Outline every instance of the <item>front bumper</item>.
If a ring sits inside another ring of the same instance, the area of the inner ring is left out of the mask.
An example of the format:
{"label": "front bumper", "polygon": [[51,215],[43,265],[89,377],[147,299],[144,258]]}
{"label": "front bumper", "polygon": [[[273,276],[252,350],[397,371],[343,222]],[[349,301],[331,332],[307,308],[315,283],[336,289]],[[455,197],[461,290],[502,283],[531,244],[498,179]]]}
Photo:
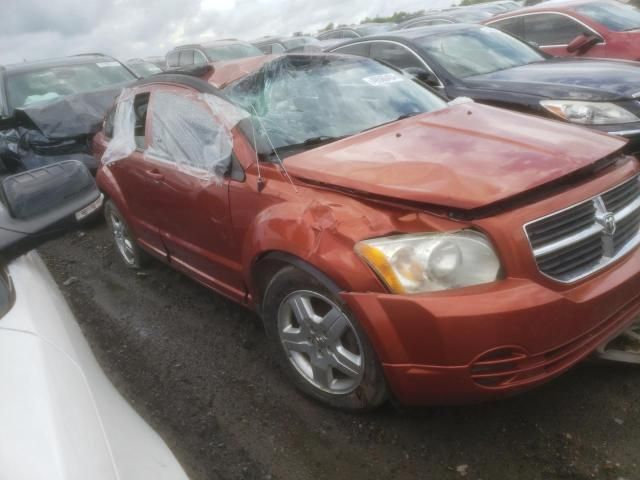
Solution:
{"label": "front bumper", "polygon": [[343,298],[365,328],[383,365],[388,383],[397,399],[404,404],[439,404],[468,403],[510,395],[533,388],[561,374],[632,324],[640,314],[640,248],[608,269],[565,290],[548,287],[526,279],[509,278],[494,284],[432,294],[408,296],[371,293],[344,293]]}

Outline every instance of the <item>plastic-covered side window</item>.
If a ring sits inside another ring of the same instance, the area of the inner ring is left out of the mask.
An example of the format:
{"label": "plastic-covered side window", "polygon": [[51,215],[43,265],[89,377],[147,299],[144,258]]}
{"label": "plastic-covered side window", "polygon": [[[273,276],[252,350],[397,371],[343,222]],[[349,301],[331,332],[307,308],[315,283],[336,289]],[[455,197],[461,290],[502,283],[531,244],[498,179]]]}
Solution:
{"label": "plastic-covered side window", "polygon": [[147,155],[174,162],[178,169],[206,180],[220,183],[229,169],[233,147],[233,140],[231,129],[243,118],[248,115],[217,96],[194,93],[182,93],[161,91],[154,93],[151,114],[152,139]]}
{"label": "plastic-covered side window", "polygon": [[[229,167],[233,145],[232,129],[243,119],[249,118],[249,114],[244,110],[215,95],[198,93],[194,91],[157,91],[152,94],[150,114],[151,118],[151,142],[144,155],[175,163],[179,169],[207,181],[221,182]],[[120,96],[113,117],[113,136],[102,158],[103,164],[124,159],[134,152],[144,138],[144,122],[149,93],[136,94],[131,90],[124,90]]]}
{"label": "plastic-covered side window", "polygon": [[104,133],[105,137],[109,139],[113,138],[114,133],[114,120],[116,109],[115,107],[108,112],[105,118],[104,127]]}
{"label": "plastic-covered side window", "polygon": [[102,157],[102,162],[105,164],[126,158],[136,150],[135,133],[136,119],[134,109],[134,102],[135,94],[130,90],[123,90],[118,99],[117,104],[113,118],[113,135]]}

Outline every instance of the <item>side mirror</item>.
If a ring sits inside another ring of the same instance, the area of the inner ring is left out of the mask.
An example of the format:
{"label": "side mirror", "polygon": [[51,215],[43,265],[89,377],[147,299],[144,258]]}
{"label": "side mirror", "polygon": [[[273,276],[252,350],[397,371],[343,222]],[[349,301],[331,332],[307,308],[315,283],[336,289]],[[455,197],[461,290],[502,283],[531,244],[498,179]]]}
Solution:
{"label": "side mirror", "polygon": [[429,86],[438,88],[442,86],[438,79],[433,72],[423,68],[417,67],[409,67],[402,70],[406,73],[416,78],[422,82]]}
{"label": "side mirror", "polygon": [[570,53],[584,53],[590,49],[594,46],[602,41],[600,37],[593,35],[581,34],[571,41],[567,47],[567,51]]}
{"label": "side mirror", "polygon": [[102,207],[103,197],[86,167],[80,161],[70,160],[31,170],[4,178],[0,184],[0,254],[4,260],[8,261],[21,255],[49,240],[76,228],[80,223]]}

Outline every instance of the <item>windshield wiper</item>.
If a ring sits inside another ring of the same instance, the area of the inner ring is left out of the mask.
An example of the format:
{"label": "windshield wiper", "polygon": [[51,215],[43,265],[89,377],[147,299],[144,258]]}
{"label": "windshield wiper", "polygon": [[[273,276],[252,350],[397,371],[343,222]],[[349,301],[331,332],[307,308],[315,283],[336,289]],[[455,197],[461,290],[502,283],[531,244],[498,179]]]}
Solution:
{"label": "windshield wiper", "polygon": [[640,26],[636,26],[634,27],[622,30],[622,32],[629,32],[633,31],[640,30]]}
{"label": "windshield wiper", "polygon": [[396,118],[394,121],[398,121],[415,116],[416,116],[421,114],[425,112],[417,112],[413,111],[415,112],[411,112],[403,114]]}
{"label": "windshield wiper", "polygon": [[316,137],[313,137],[306,140],[301,144],[304,146],[315,146],[327,143],[332,142],[345,138],[345,136],[338,137],[328,136],[320,136]]}
{"label": "windshield wiper", "polygon": [[416,112],[411,112],[403,114],[390,121],[367,128],[359,132],[359,133],[363,133],[374,129],[383,126],[391,124],[395,122],[425,113],[427,112],[418,111]]}
{"label": "windshield wiper", "polygon": [[[323,145],[337,141],[352,136],[352,134],[341,136],[318,136],[309,138],[302,142],[278,147],[271,150],[270,155],[280,152],[286,152],[292,150],[303,149],[306,147],[314,147]],[[414,111],[403,114],[388,122],[371,127],[356,133],[362,133],[384,125],[385,125],[421,114],[426,112],[418,111]]]}

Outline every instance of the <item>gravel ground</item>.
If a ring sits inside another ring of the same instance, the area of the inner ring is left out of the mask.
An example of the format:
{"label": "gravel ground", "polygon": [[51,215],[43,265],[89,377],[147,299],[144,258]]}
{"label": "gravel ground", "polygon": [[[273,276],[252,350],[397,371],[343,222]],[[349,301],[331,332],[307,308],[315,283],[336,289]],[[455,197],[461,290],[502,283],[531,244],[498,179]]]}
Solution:
{"label": "gravel ground", "polygon": [[520,479],[640,479],[640,369],[590,365],[581,366],[539,390],[502,402],[462,407],[403,409],[388,407],[370,415],[351,415],[327,409],[296,393],[268,357],[263,329],[256,315],[211,292],[158,262],[140,274],[128,270],[120,263],[105,225],[100,225],[72,234],[44,246],[40,251],[66,295],[105,372],[140,414],[161,434],[193,479],[290,479],[295,480],[348,479]]}

